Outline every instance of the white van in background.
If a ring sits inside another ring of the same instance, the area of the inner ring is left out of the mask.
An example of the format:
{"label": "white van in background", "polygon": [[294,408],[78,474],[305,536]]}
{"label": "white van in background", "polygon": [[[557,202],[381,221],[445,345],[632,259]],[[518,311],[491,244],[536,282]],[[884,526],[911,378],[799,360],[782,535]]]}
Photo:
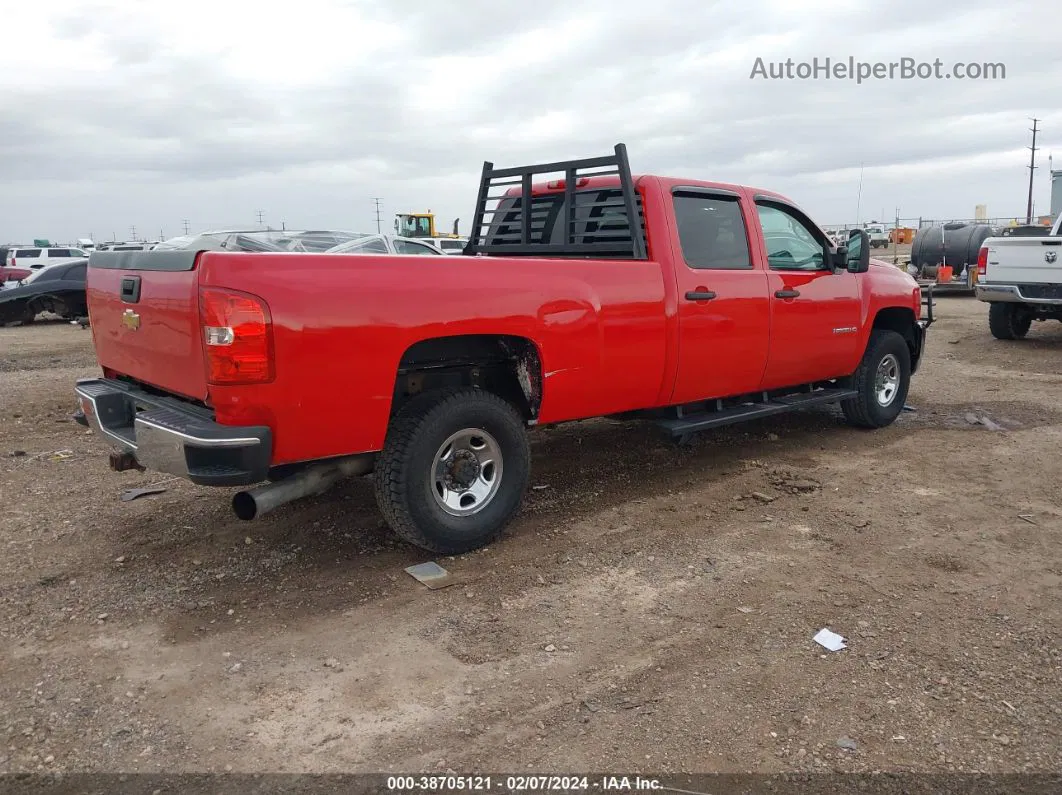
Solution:
{"label": "white van in background", "polygon": [[6,265],[10,267],[25,268],[35,270],[51,264],[66,262],[73,258],[85,258],[89,256],[88,252],[80,248],[64,247],[13,247],[8,252]]}

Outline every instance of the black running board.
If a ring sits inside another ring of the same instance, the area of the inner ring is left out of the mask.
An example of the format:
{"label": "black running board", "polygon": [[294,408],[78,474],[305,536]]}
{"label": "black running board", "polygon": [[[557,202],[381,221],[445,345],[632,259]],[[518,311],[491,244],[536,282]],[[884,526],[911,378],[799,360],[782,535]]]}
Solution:
{"label": "black running board", "polygon": [[655,420],[656,424],[672,436],[677,437],[704,430],[798,410],[811,406],[832,403],[856,397],[860,394],[855,390],[843,388],[824,388],[808,393],[800,393],[759,400],[741,405],[700,412],[679,417]]}

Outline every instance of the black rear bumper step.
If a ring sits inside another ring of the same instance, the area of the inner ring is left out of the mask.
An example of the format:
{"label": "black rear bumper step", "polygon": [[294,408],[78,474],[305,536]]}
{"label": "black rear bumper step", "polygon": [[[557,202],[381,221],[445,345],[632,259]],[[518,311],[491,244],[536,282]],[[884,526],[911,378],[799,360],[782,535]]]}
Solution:
{"label": "black rear bumper step", "polygon": [[691,414],[675,418],[656,420],[656,424],[673,437],[678,437],[700,431],[750,420],[794,411],[815,405],[827,404],[856,397],[860,394],[855,390],[844,388],[824,388],[813,392],[792,394],[762,400],[752,401],[746,404]]}

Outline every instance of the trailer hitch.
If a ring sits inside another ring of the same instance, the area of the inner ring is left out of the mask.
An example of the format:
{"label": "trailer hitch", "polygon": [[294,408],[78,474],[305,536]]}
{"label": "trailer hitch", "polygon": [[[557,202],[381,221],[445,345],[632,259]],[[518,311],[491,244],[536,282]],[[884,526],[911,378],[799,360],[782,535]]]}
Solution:
{"label": "trailer hitch", "polygon": [[128,451],[124,451],[112,450],[109,455],[109,465],[112,470],[119,472],[130,470],[145,471],[145,467],[140,464],[133,453]]}

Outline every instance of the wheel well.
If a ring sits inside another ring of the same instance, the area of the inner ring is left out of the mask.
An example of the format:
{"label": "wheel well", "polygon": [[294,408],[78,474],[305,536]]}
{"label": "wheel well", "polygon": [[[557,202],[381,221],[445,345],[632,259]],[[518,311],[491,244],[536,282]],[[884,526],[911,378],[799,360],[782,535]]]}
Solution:
{"label": "wheel well", "polygon": [[541,400],[542,384],[542,369],[538,348],[530,339],[509,335],[457,335],[423,340],[407,349],[400,362],[392,402],[392,414],[413,397],[428,390],[456,386],[475,386],[488,390],[513,403],[529,421],[537,417]]}
{"label": "wheel well", "polygon": [[903,307],[888,307],[879,311],[874,319],[873,328],[891,330],[900,334],[906,342],[910,351],[913,364],[918,356],[918,347],[914,332],[916,321],[914,313],[911,309]]}

